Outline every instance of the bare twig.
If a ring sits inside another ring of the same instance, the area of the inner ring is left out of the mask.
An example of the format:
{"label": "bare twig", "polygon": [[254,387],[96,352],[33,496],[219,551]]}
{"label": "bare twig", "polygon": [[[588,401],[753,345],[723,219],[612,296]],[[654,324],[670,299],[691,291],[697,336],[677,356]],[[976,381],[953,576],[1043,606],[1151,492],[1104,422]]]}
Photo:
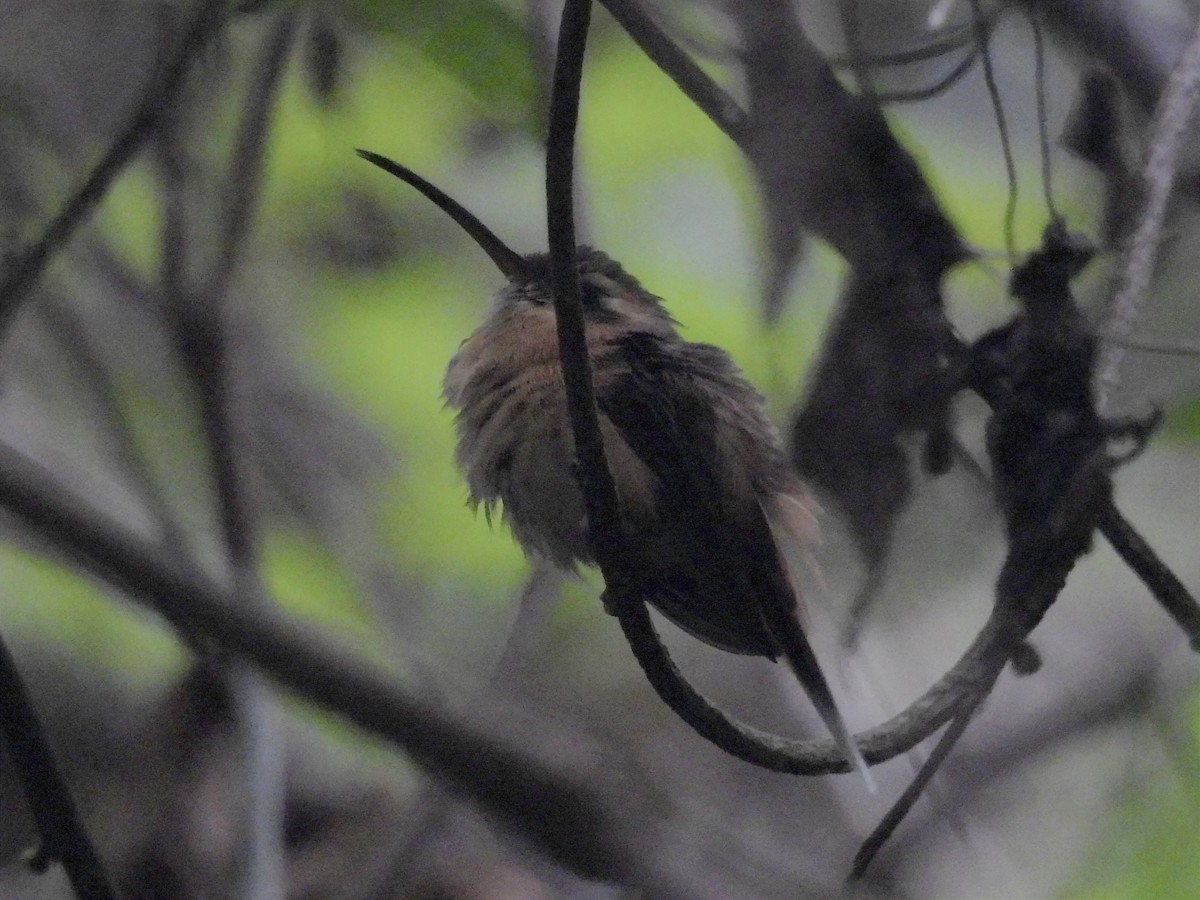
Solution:
{"label": "bare twig", "polygon": [[6,643],[0,637],[0,736],[17,771],[40,835],[39,861],[60,860],[79,900],[116,900],[117,896],[100,859],[85,830],[70,792],[51,751],[48,740],[25,689],[20,673]]}
{"label": "bare twig", "polygon": [[86,219],[115,179],[145,143],[181,86],[192,61],[224,23],[226,0],[206,0],[181,39],[177,53],[151,87],[129,123],[75,193],[64,205],[39,238],[12,261],[0,286],[0,341],[7,334],[23,301],[44,270],[54,253],[60,249]]}
{"label": "bare twig", "polygon": [[1200,342],[1181,340],[1135,337],[1119,337],[1108,335],[1097,335],[1101,340],[1122,346],[1130,350],[1172,356],[1195,357],[1200,356]]}
{"label": "bare twig", "polygon": [[217,257],[202,289],[195,296],[185,288],[182,300],[189,308],[176,310],[179,345],[196,388],[214,472],[222,532],[233,570],[256,569],[255,531],[253,505],[239,467],[243,449],[238,430],[239,419],[228,345],[228,324],[224,301],[258,203],[266,137],[271,121],[271,113],[296,24],[295,13],[283,12],[268,37],[243,115],[224,192],[223,220]]}
{"label": "bare twig", "polygon": [[982,8],[981,0],[971,0],[972,15],[976,43],[979,49],[985,82],[992,107],[1002,150],[1008,185],[1008,196],[1004,220],[1004,238],[1010,264],[1015,262],[1015,234],[1014,227],[1018,188],[1016,166],[1010,142],[1004,109],[993,66],[989,47],[991,36]]}
{"label": "bare twig", "polygon": [[921,102],[932,98],[953,86],[974,65],[979,53],[977,46],[972,46],[964,58],[951,69],[948,73],[931,84],[924,87],[910,90],[878,92],[876,99],[883,104]]}
{"label": "bare twig", "polygon": [[1176,622],[1188,637],[1193,649],[1200,652],[1200,609],[1185,586],[1159,558],[1151,546],[1122,515],[1110,498],[1108,502],[1099,512],[1098,528],[1125,563],[1143,582],[1166,611]]}
{"label": "bare twig", "polygon": [[[1143,201],[1138,223],[1124,250],[1116,287],[1101,334],[1122,340],[1132,334],[1149,289],[1184,137],[1200,92],[1200,28],[1199,24],[1172,72],[1155,114],[1142,175]],[[1120,370],[1127,350],[1119,341],[1112,341],[1106,345],[1098,367],[1098,407],[1102,414],[1120,382]]]}
{"label": "bare twig", "polygon": [[[875,68],[901,67],[931,60],[972,45],[973,26],[968,24],[947,28],[940,36],[918,45],[904,50],[874,54],[865,51],[860,58],[860,64]],[[830,65],[836,68],[849,68],[854,64],[849,55],[831,54],[828,58]],[[987,13],[989,21],[994,21],[1003,7],[999,6]]]}
{"label": "bare twig", "polygon": [[[914,778],[862,844],[853,862],[847,881],[855,881],[861,878],[880,849],[907,815],[963,735],[974,714],[995,683],[994,677],[991,683],[963,703],[964,708],[957,713]],[[995,666],[995,677],[999,676],[1003,666]]]}
{"label": "bare twig", "polygon": [[636,0],[599,0],[602,4],[653,62],[725,133],[739,146],[744,143],[746,136],[746,114],[737,102],[702,70],[684,51],[680,49],[642,9]]}
{"label": "bare twig", "polygon": [[77,381],[90,393],[97,408],[95,418],[111,435],[115,460],[131,487],[136,491],[160,534],[163,544],[173,554],[182,557],[188,550],[186,535],[174,515],[145,455],[138,445],[133,425],[122,401],[112,367],[103,359],[96,339],[75,309],[62,299],[48,296],[37,310],[45,320],[50,334],[61,345],[70,365],[78,372]]}
{"label": "bare twig", "polygon": [[197,300],[201,310],[214,310],[224,300],[259,204],[267,138],[279,89],[298,24],[298,15],[291,9],[281,13],[266,38],[248,95],[229,167],[230,176],[223,190],[222,226],[217,259]]}
{"label": "bare twig", "polygon": [[1026,9],[1034,43],[1035,69],[1034,77],[1040,154],[1042,169],[1043,198],[1046,204],[1048,218],[1052,221],[1061,218],[1055,204],[1053,193],[1052,161],[1049,118],[1046,93],[1045,46],[1041,12],[1033,8]]}

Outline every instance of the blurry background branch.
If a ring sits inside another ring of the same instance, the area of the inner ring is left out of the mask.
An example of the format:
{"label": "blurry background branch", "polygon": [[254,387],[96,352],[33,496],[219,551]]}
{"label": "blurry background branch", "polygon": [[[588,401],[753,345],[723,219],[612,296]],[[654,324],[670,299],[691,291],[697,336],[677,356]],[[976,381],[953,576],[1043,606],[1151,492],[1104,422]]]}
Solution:
{"label": "blurry background branch", "polygon": [[34,709],[19,669],[5,641],[0,636],[0,736],[15,768],[36,821],[40,840],[30,865],[43,871],[51,862],[61,862],[73,889],[80,900],[117,900],[112,883],[86,831],[70,790],[53,755],[44,730]]}
{"label": "blurry background branch", "polygon": [[0,446],[0,504],[77,565],[112,584],[161,615],[184,633],[196,632],[252,662],[266,674],[301,697],[337,712],[358,726],[398,746],[447,783],[541,846],[547,853],[586,877],[618,880],[636,868],[634,855],[600,800],[572,782],[565,773],[551,771],[514,750],[500,746],[444,712],[404,692],[394,681],[343,652],[317,642],[307,630],[270,612],[263,605],[225,591],[196,573],[183,571],[151,547],[96,511],[86,509],[32,462]]}
{"label": "blurry background branch", "polygon": [[[163,288],[186,383],[193,393],[205,440],[221,539],[233,590],[241,603],[270,603],[260,570],[263,534],[263,506],[249,460],[251,402],[240,392],[243,381],[233,367],[243,363],[234,355],[238,318],[230,292],[240,259],[245,256],[260,201],[267,145],[281,85],[300,18],[296,10],[275,13],[256,55],[223,183],[217,193],[216,244],[199,279],[191,273],[198,268],[188,255],[203,243],[188,230],[204,219],[186,206],[186,195],[174,198],[172,180],[167,178],[165,218],[181,218],[163,230]],[[255,900],[282,900],[286,895],[285,830],[285,786],[282,719],[262,679],[249,666],[225,666],[244,758],[243,863],[234,894]],[[164,155],[177,154],[188,171],[188,145],[197,137],[175,123],[175,128],[164,129]]]}
{"label": "blurry background branch", "polygon": [[225,20],[226,0],[202,0],[188,31],[182,34],[177,51],[156,77],[130,122],[89,174],[77,191],[61,208],[39,238],[5,266],[6,273],[0,284],[0,338],[6,334],[25,296],[38,280],[46,266],[103,197],[112,182],[137,154],[152,135],[156,125],[174,102],[191,64],[205,46],[219,31]]}

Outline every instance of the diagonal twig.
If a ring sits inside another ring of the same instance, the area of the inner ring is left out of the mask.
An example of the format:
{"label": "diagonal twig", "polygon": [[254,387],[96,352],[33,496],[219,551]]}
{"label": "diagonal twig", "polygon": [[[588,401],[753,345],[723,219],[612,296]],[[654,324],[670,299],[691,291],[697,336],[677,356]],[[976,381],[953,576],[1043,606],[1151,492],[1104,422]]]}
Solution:
{"label": "diagonal twig", "polygon": [[956,715],[912,780],[901,795],[860,846],[846,880],[852,882],[860,879],[875,857],[923,793],[946,759],[958,743],[978,708],[990,692],[1003,667],[1002,662],[994,667],[994,675],[988,684],[964,700],[963,707]]}
{"label": "diagonal twig", "polygon": [[1188,637],[1193,649],[1200,652],[1200,608],[1188,590],[1174,573],[1158,556],[1152,547],[1124,517],[1110,498],[1099,511],[1098,530],[1110,543],[1126,565],[1137,575],[1164,609],[1176,622]]}
{"label": "diagonal twig", "polygon": [[644,11],[637,0],[598,0],[642,50],[711,120],[740,147],[746,140],[746,114],[739,104],[696,64],[687,53],[680,49]]}
{"label": "diagonal twig", "polygon": [[219,30],[225,19],[225,0],[205,0],[181,39],[177,53],[164,69],[157,84],[151,87],[130,121],[80,187],[64,205],[39,238],[13,260],[0,284],[0,341],[7,334],[21,305],[52,257],[69,239],[90,214],[115,179],[146,142],[180,88],[192,61]]}
{"label": "diagonal twig", "polygon": [[1098,410],[1103,413],[1120,382],[1120,371],[1127,350],[1121,341],[1132,334],[1148,292],[1163,232],[1163,228],[1186,132],[1200,93],[1200,25],[1200,21],[1170,76],[1154,116],[1142,176],[1143,200],[1141,214],[1122,254],[1118,283],[1100,332],[1109,339],[1097,368]]}
{"label": "diagonal twig", "polygon": [[41,839],[38,861],[61,861],[73,889],[80,900],[116,900],[117,896],[101,861],[82,823],[78,811],[49,746],[49,742],[27,693],[18,668],[5,641],[0,637],[0,736],[17,771]]}

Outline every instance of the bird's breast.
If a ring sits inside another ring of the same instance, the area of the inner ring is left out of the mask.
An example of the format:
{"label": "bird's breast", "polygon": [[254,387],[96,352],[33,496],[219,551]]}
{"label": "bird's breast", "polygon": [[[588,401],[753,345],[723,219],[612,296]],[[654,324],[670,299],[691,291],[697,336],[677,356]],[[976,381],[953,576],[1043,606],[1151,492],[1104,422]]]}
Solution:
{"label": "bird's breast", "polygon": [[[457,412],[458,447],[455,458],[466,476],[472,501],[490,510],[498,503],[515,537],[526,551],[544,556],[565,567],[592,560],[583,505],[574,472],[574,443],[566,408],[565,394],[558,359],[516,367],[474,352],[465,345],[449,366],[446,377],[446,397]],[[600,422],[610,468],[625,517],[636,525],[644,525],[654,519],[657,479],[631,449],[612,422],[602,415]]]}

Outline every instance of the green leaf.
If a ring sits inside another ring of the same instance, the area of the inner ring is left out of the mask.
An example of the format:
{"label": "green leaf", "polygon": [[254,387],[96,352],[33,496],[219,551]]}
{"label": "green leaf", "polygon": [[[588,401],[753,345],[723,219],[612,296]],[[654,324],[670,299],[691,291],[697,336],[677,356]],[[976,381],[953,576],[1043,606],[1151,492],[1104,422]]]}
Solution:
{"label": "green leaf", "polygon": [[1164,429],[1170,434],[1194,440],[1200,439],[1200,398],[1194,398],[1185,402],[1170,412],[1165,423]]}
{"label": "green leaf", "polygon": [[350,15],[375,30],[393,35],[417,47],[432,61],[446,70],[467,87],[487,108],[489,115],[527,127],[534,124],[534,102],[537,94],[532,52],[522,23],[504,6],[482,0],[415,0],[409,3],[390,0],[359,0],[350,10]]}

